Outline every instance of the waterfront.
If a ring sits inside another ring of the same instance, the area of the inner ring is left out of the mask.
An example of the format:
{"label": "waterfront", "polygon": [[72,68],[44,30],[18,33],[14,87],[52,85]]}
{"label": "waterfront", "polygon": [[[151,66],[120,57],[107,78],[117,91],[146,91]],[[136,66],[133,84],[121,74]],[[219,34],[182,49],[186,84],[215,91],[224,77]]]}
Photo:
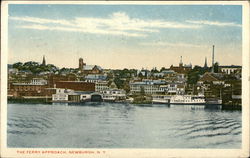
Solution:
{"label": "waterfront", "polygon": [[27,148],[31,147],[38,148],[128,148],[241,148],[241,133],[242,129],[241,122],[241,111],[224,111],[217,109],[204,108],[204,106],[170,105],[171,106],[153,104],[145,105],[120,104],[116,103],[103,103],[97,104],[89,103],[84,105],[50,104],[8,104],[8,124],[7,143],[8,147],[16,147]]}

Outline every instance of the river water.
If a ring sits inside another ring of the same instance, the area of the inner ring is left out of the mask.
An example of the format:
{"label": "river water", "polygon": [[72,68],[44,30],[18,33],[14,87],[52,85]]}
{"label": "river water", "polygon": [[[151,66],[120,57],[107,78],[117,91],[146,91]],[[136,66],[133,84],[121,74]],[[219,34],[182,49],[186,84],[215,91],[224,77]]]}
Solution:
{"label": "river water", "polygon": [[8,104],[7,137],[7,143],[8,147],[37,148],[241,148],[241,132],[242,128],[241,123],[241,111],[223,111],[219,109],[213,109],[202,106],[180,105],[134,105],[113,103],[89,104],[82,105],[52,104]]}

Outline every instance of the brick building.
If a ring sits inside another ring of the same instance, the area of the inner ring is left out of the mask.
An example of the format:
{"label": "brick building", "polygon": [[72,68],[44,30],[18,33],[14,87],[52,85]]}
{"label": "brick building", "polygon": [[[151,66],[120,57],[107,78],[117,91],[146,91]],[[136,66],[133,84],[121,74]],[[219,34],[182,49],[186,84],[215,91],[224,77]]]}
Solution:
{"label": "brick building", "polygon": [[48,87],[53,88],[55,87],[56,83],[56,82],[63,81],[76,81],[77,79],[76,75],[72,74],[70,74],[65,76],[59,75],[49,75],[48,78]]}
{"label": "brick building", "polygon": [[47,89],[47,85],[37,85],[33,84],[17,83],[10,83],[10,86],[8,90],[8,96],[16,98],[19,98],[27,96],[46,96],[45,89],[46,87]]}
{"label": "brick building", "polygon": [[175,66],[171,65],[170,68],[170,70],[172,70],[176,72],[177,73],[187,74],[191,69],[192,71],[192,65],[191,64],[187,65],[183,65],[182,60],[182,56],[179,64],[179,66]]}
{"label": "brick building", "polygon": [[73,89],[71,90],[78,91],[95,91],[95,83],[91,83],[80,81],[60,81],[56,82],[56,88]]}

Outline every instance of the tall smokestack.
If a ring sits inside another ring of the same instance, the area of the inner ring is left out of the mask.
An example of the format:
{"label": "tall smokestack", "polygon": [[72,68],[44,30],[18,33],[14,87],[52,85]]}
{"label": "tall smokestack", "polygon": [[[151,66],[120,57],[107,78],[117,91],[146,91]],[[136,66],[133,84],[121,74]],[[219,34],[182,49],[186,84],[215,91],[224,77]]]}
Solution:
{"label": "tall smokestack", "polygon": [[212,58],[212,71],[214,74],[214,47],[216,46],[213,45]]}

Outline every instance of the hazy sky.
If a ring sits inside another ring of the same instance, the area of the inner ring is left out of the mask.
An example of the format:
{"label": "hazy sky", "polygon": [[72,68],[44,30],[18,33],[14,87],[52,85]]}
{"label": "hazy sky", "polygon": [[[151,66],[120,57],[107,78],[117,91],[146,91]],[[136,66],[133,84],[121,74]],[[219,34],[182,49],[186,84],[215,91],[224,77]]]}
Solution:
{"label": "hazy sky", "polygon": [[168,67],[172,64],[177,66],[182,55],[184,64],[203,65],[206,56],[208,59],[208,65],[211,66],[211,59],[212,45],[215,44],[215,61],[217,61],[222,65],[241,65],[242,59],[242,7],[238,5],[138,5],[54,5],[25,5],[11,4],[9,7],[9,41],[8,63],[32,61],[42,62],[42,56],[45,55],[47,63],[53,64],[59,67],[78,67],[78,58],[82,57],[87,64],[94,65],[99,65],[104,68],[137,68]]}

